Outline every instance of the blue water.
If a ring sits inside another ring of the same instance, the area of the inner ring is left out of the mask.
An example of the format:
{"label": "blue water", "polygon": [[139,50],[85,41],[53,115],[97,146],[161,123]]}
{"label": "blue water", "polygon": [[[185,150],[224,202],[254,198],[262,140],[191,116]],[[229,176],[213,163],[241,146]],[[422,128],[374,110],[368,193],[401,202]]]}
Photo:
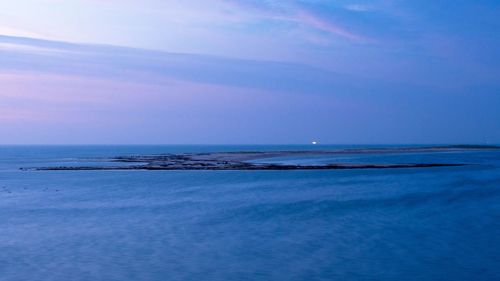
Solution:
{"label": "blue water", "polygon": [[0,146],[0,281],[27,280],[93,280],[97,281],[156,280],[500,280],[500,155],[498,151],[373,155],[348,155],[268,160],[304,163],[349,162],[377,163],[390,162],[455,162],[474,164],[469,166],[413,169],[359,170],[255,171],[21,171],[20,167],[52,166],[82,164],[82,159],[93,163],[106,156],[138,154],[221,151],[313,149],[309,147],[258,146],[252,147],[218,146]]}

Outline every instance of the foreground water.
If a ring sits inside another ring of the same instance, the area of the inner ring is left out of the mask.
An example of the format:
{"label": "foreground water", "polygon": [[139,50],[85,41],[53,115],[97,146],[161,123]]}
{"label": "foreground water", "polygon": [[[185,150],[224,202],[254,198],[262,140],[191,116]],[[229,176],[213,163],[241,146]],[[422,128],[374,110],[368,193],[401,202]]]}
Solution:
{"label": "foreground water", "polygon": [[[470,163],[470,166],[411,169],[361,170],[261,171],[20,171],[19,167],[81,165],[80,159],[136,154],[254,150],[272,150],[311,149],[307,147],[165,146],[51,146],[2,146],[0,150],[0,280],[241,280],[500,280],[500,151],[448,152],[430,154],[352,155],[321,157],[314,159],[277,159],[297,163],[356,162],[402,162]],[[339,147],[314,147],[320,149]]]}

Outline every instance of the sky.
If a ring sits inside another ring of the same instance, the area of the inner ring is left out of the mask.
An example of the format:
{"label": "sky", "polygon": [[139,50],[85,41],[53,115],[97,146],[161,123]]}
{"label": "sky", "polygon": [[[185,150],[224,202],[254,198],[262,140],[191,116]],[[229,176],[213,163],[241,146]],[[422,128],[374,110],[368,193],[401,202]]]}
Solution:
{"label": "sky", "polygon": [[291,0],[287,1],[267,0],[142,0],[28,0],[0,1],[0,144],[306,144],[316,141],[321,144],[431,144],[456,143],[500,144],[500,0],[430,0],[426,1],[382,0]]}

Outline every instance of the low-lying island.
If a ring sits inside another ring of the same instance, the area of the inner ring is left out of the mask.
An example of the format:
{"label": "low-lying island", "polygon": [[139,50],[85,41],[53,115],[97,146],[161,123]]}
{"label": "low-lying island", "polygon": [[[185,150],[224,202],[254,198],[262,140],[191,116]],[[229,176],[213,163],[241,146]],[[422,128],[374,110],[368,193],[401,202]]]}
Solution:
{"label": "low-lying island", "polygon": [[[88,166],[65,166],[21,168],[23,170],[50,171],[61,171],[66,170],[70,171],[85,170],[314,170],[337,169],[373,169],[449,167],[469,165],[465,163],[350,163],[332,163],[312,165],[281,163],[266,163],[265,159],[280,157],[315,157],[325,155],[349,155],[372,154],[421,153],[431,153],[486,149],[498,149],[494,148],[460,146],[449,146],[445,147],[410,147],[388,148],[349,149],[322,151],[317,150],[295,151],[252,151],[174,154],[147,155],[120,156],[99,160],[104,162],[121,163],[116,165]],[[127,162],[131,165],[123,165]]]}

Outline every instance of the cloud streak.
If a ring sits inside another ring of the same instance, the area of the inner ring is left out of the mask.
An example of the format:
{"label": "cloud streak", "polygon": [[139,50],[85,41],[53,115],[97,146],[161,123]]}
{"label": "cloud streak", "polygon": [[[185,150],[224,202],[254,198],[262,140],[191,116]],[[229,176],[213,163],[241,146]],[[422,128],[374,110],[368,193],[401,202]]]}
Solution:
{"label": "cloud streak", "polygon": [[361,43],[369,41],[368,38],[365,37],[350,31],[338,25],[336,25],[322,18],[316,16],[306,11],[302,10],[303,11],[298,11],[295,17],[300,23],[319,30],[351,40],[351,41]]}
{"label": "cloud streak", "polygon": [[171,80],[181,80],[220,85],[291,93],[332,94],[331,89],[336,89],[338,94],[342,94],[343,89],[351,88],[353,79],[348,76],[300,64],[226,58],[214,56],[187,54],[180,54],[111,46],[74,44],[52,41],[0,36],[0,54],[3,58],[0,70],[7,71],[27,71],[54,74],[83,76],[158,84],[167,83]]}
{"label": "cloud streak", "polygon": [[367,12],[371,10],[371,7],[367,5],[359,4],[349,4],[344,6],[345,8],[346,9],[350,11],[361,12]]}
{"label": "cloud streak", "polygon": [[232,1],[228,1],[232,6],[234,10],[237,10],[241,13],[246,13],[243,11],[253,11],[253,16],[261,19],[294,24],[301,27],[306,27],[314,30],[323,32],[354,42],[361,43],[366,42],[369,40],[363,36],[352,31],[345,27],[335,23],[332,19],[317,15],[313,10],[301,6],[300,2],[296,2],[292,1],[288,2],[262,1],[252,1],[248,2]]}

